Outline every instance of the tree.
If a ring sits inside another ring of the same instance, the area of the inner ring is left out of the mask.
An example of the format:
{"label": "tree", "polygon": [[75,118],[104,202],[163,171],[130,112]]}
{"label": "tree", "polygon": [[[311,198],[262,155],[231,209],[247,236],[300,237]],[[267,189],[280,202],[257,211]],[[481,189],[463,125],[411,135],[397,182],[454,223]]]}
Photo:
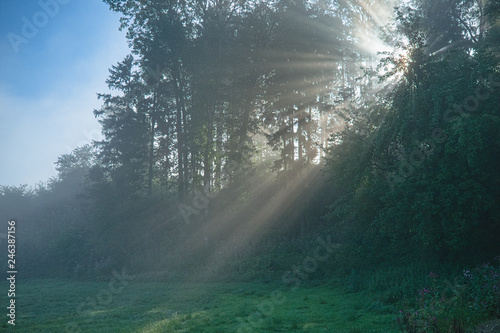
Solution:
{"label": "tree", "polygon": [[[499,231],[499,207],[493,203],[499,198],[498,186],[498,174],[494,169],[499,157],[499,135],[498,98],[494,93],[494,79],[497,75],[498,61],[485,40],[473,40],[466,26],[461,23],[464,6],[473,6],[468,2],[442,2],[434,6],[447,4],[448,20],[441,19],[440,23],[449,25],[436,27],[437,14],[430,10],[428,2],[422,2],[407,8],[400,8],[397,15],[398,46],[402,50],[383,60],[383,64],[393,64],[389,75],[397,82],[394,89],[379,106],[371,109],[368,122],[358,119],[334,140],[335,146],[331,149],[329,165],[338,185],[347,189],[331,210],[330,221],[336,221],[338,228],[346,228],[342,221],[348,223],[360,246],[367,248],[390,243],[394,251],[423,255],[444,260],[468,260],[461,255],[466,251],[471,257],[487,256],[498,250],[495,242],[489,235]],[[436,51],[435,33],[439,29],[445,33],[447,49],[445,53],[442,44]]]}
{"label": "tree", "polygon": [[144,108],[145,104],[140,102],[144,97],[143,92],[139,89],[138,74],[133,71],[133,56],[127,56],[123,62],[119,63],[110,70],[110,76],[106,82],[111,89],[116,89],[122,92],[123,96],[113,96],[109,94],[100,94],[99,98],[104,101],[103,108],[94,111],[95,116],[99,118],[105,140],[94,143],[99,150],[100,166],[102,170],[102,181],[111,181],[117,192],[129,196],[141,195],[146,187],[146,177],[148,166],[148,132],[154,130],[147,121],[147,114]]}

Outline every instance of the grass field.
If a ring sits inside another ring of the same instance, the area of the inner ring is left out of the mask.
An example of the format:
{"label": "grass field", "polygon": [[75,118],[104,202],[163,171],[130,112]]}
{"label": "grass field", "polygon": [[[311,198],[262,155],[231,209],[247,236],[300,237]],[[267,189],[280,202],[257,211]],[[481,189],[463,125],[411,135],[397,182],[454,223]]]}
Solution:
{"label": "grass field", "polygon": [[[393,308],[387,306],[366,292],[347,293],[340,288],[324,285],[306,286],[295,289],[288,288],[282,284],[236,283],[158,283],[112,279],[108,282],[80,282],[65,280],[37,280],[17,281],[16,292],[16,326],[8,325],[5,313],[1,331],[26,333],[33,332],[142,332],[146,333],[161,332],[352,332],[397,332]],[[3,290],[8,290],[6,284],[2,283]]]}

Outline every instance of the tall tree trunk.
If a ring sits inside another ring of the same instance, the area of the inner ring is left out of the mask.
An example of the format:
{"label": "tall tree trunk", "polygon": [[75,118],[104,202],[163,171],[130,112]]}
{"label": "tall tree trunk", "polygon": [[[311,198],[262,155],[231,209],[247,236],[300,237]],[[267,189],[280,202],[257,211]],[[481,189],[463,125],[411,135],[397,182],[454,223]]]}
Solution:
{"label": "tall tree trunk", "polygon": [[183,199],[185,194],[184,189],[185,189],[184,180],[184,161],[183,156],[184,144],[183,121],[183,98],[180,83],[180,74],[178,70],[174,70],[174,80],[173,84],[174,88],[176,104],[176,121],[177,143],[178,184],[178,194],[180,199]]}
{"label": "tall tree trunk", "polygon": [[320,153],[322,158],[326,157],[325,156],[325,150],[327,146],[327,141],[328,133],[327,135],[328,120],[327,115],[325,111],[320,111],[321,132],[321,147],[322,149]]}
{"label": "tall tree trunk", "polygon": [[290,144],[289,151],[288,150],[289,154],[290,167],[292,167],[295,160],[295,145],[294,126],[294,122],[293,109],[288,118],[289,126],[289,146]]}
{"label": "tall tree trunk", "polygon": [[301,163],[303,159],[303,146],[304,144],[302,139],[303,129],[303,124],[305,120],[305,114],[302,110],[298,112],[298,126],[297,131],[298,151],[298,159],[299,163]]}
{"label": "tall tree trunk", "polygon": [[204,154],[203,185],[206,192],[208,193],[210,192],[212,176],[212,158],[211,158],[213,146],[213,113],[210,109],[207,112],[207,122],[206,145]]}
{"label": "tall tree trunk", "polygon": [[312,130],[313,132],[312,119],[312,109],[310,105],[308,108],[307,131],[307,148],[306,152],[307,156],[307,162],[312,164],[312,160],[309,158],[314,155],[313,154],[312,150],[313,148],[311,134]]}
{"label": "tall tree trunk", "polygon": [[240,164],[242,163],[243,152],[243,148],[244,148],[248,139],[248,130],[250,114],[252,107],[252,103],[248,101],[245,105],[242,122],[241,125],[241,129],[239,135],[239,142],[238,146],[237,159],[238,157],[237,163]]}
{"label": "tall tree trunk", "polygon": [[223,140],[223,129],[221,124],[219,124],[216,128],[216,146],[215,167],[214,182],[214,186],[216,189],[220,189],[221,187],[222,168]]}
{"label": "tall tree trunk", "polygon": [[183,178],[182,185],[182,193],[188,193],[189,175],[189,161],[188,157],[189,133],[189,128],[187,120],[186,98],[184,92],[184,85],[183,80],[181,75],[179,75],[179,81],[182,93],[180,97],[181,99],[181,106],[183,137],[184,142],[179,153],[183,155],[183,167],[182,174]]}
{"label": "tall tree trunk", "polygon": [[154,168],[154,146],[156,135],[156,124],[158,100],[157,89],[155,89],[153,96],[153,109],[150,115],[151,119],[150,128],[150,132],[148,152],[148,172],[147,191],[147,195],[150,196],[152,195],[153,172]]}
{"label": "tall tree trunk", "polygon": [[151,122],[150,138],[149,147],[149,151],[148,172],[148,177],[147,192],[148,196],[152,196],[153,171],[154,161],[154,147],[156,132],[155,134],[156,122],[156,115],[153,115]]}
{"label": "tall tree trunk", "polygon": [[170,158],[169,158],[171,153],[170,148],[171,139],[170,134],[170,128],[171,122],[170,115],[166,115],[165,132],[164,132],[166,136],[165,141],[165,150],[164,154],[165,158],[164,175],[165,179],[165,197],[168,197],[169,193],[169,179],[171,168]]}

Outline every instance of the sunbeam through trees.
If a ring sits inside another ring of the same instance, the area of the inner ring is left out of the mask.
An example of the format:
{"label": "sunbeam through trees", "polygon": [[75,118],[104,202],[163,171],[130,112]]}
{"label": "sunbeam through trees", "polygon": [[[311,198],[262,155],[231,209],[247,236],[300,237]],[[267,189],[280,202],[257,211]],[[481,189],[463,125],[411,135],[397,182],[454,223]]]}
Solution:
{"label": "sunbeam through trees", "polygon": [[[103,0],[110,10],[120,15],[131,53],[110,68],[106,83],[111,92],[97,94],[102,107],[92,110],[101,127],[102,137],[59,157],[55,164],[58,176],[34,188],[23,186],[0,186],[0,216],[5,222],[15,219],[20,278],[29,279],[23,300],[36,291],[36,282],[50,289],[68,283],[93,297],[70,303],[59,321],[74,332],[93,332],[91,318],[97,318],[97,332],[461,332],[481,332],[477,325],[500,317],[500,0],[351,0],[182,0]],[[33,333],[39,326],[53,333],[45,314],[19,314],[17,323]],[[135,300],[146,298],[152,305],[139,305],[140,314],[115,321],[109,318],[130,312]],[[148,286],[173,299],[160,301]],[[217,290],[219,302],[207,301]],[[175,284],[184,295],[168,286]]]}

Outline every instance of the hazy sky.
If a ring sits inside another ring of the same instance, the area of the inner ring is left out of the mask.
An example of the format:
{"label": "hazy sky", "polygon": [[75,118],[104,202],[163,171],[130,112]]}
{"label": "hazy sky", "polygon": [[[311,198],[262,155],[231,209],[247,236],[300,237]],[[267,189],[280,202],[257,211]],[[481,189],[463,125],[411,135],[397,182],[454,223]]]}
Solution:
{"label": "hazy sky", "polygon": [[96,93],[108,91],[105,82],[110,67],[123,59],[129,52],[124,32],[119,31],[119,16],[113,12],[100,0],[0,0],[0,185],[34,185],[40,181],[46,182],[49,178],[56,175],[54,163],[60,155],[71,152],[75,148],[99,138],[100,128],[92,111],[100,106]]}

